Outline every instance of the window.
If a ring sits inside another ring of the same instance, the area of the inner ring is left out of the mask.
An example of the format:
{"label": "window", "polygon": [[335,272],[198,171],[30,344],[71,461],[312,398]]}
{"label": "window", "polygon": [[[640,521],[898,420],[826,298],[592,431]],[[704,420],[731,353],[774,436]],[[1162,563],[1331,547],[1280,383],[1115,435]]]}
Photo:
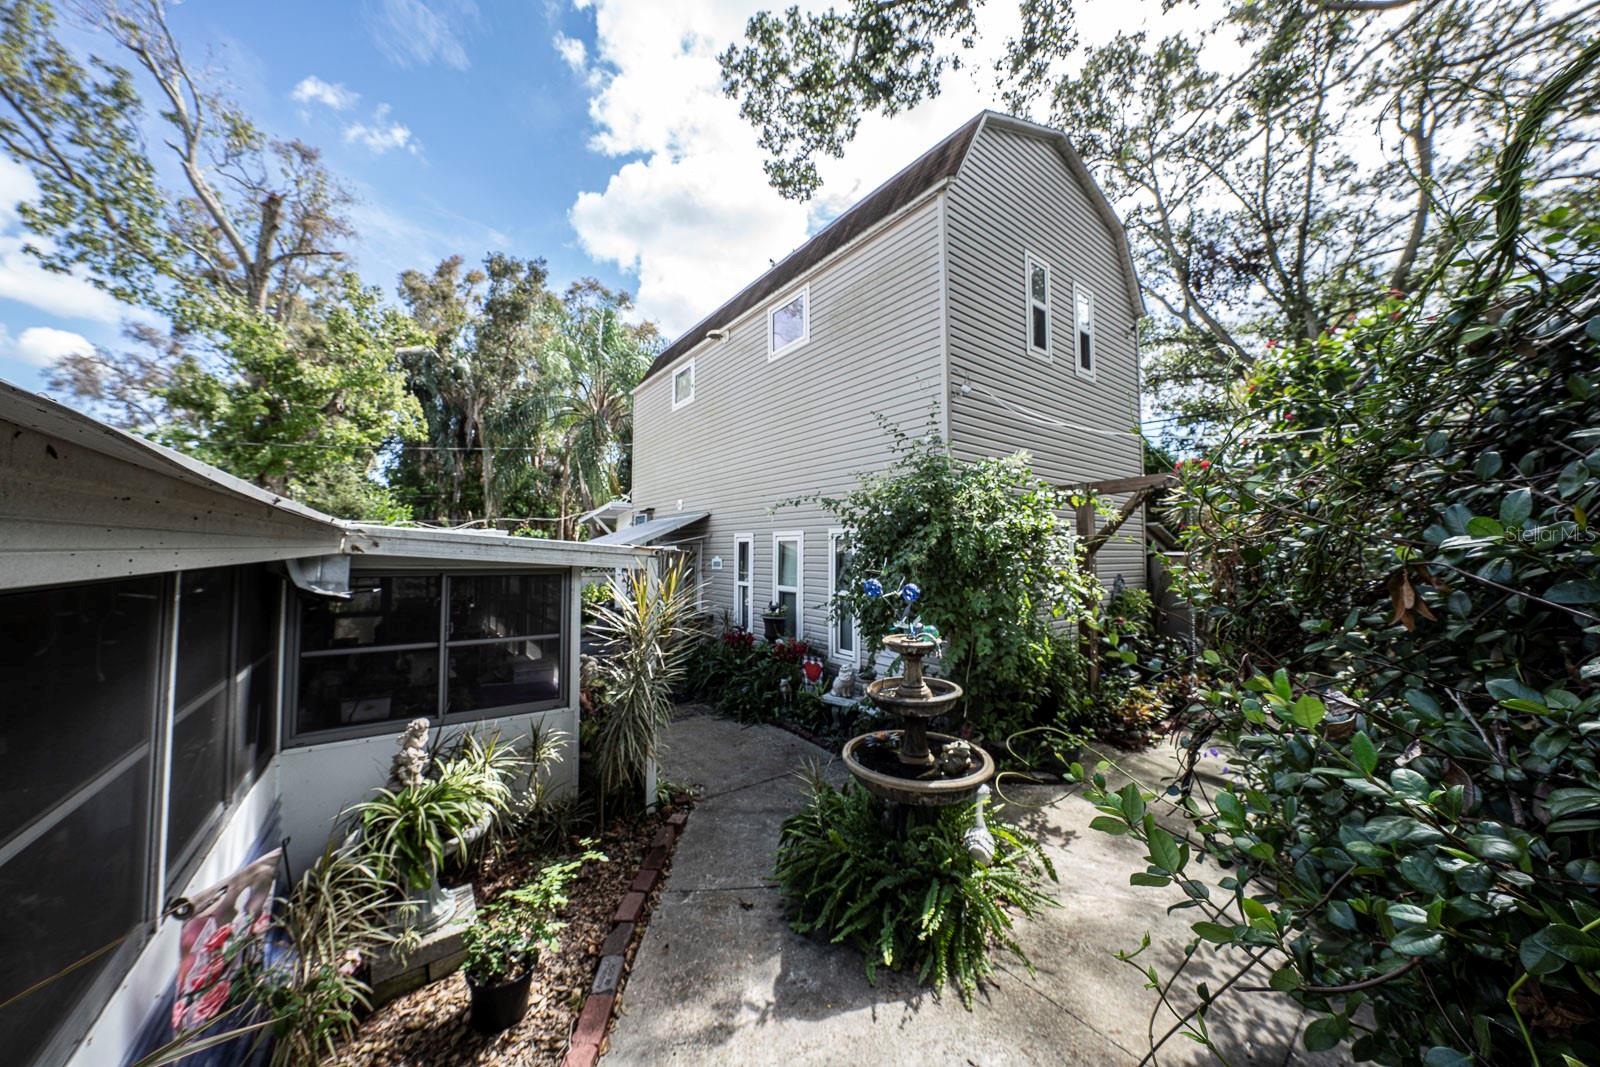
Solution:
{"label": "window", "polygon": [[735,537],[734,568],[734,602],[733,619],[735,626],[747,630],[753,629],[753,536],[749,534],[739,534]]}
{"label": "window", "polygon": [[1092,292],[1074,285],[1075,307],[1075,324],[1077,340],[1077,361],[1076,368],[1079,374],[1090,377],[1094,375],[1094,325]]}
{"label": "window", "polygon": [[695,363],[691,360],[672,374],[672,409],[675,410],[693,401],[695,393]]}
{"label": "window", "polygon": [[557,705],[564,696],[567,582],[561,571],[463,576],[430,574],[370,575],[352,577],[352,596],[346,600],[301,595],[295,733],[306,734],[327,731],[382,732],[381,724],[412,719],[512,714]]}
{"label": "window", "polygon": [[797,532],[774,533],[773,601],[780,605],[785,615],[783,630],[786,637],[799,638],[804,636],[802,605],[803,571],[803,533]]}
{"label": "window", "polygon": [[0,1044],[9,1062],[64,1059],[64,1049],[86,1027],[143,943],[153,862],[150,795],[155,727],[163,672],[164,607],[171,597],[170,579],[151,577],[0,594],[0,690],[6,702],[4,745],[0,755],[0,899],[10,903],[0,962],[0,1004],[29,992],[0,1012]]}
{"label": "window", "polygon": [[557,701],[561,694],[563,577],[556,573],[449,577],[449,627],[446,714],[494,709],[503,714]]}
{"label": "window", "polygon": [[768,320],[769,359],[775,358],[784,351],[805,344],[809,339],[809,287],[803,289],[769,311]]}
{"label": "window", "polygon": [[849,591],[844,584],[852,554],[848,548],[843,529],[830,530],[830,586],[833,596],[831,608],[829,651],[831,657],[842,663],[853,665],[858,663],[859,638],[855,618],[839,596]]}
{"label": "window", "polygon": [[278,581],[258,566],[183,572],[178,581],[178,622],[166,848],[167,888],[173,893],[181,889],[220,827],[227,807],[263,768],[274,750],[272,734],[277,692]]}
{"label": "window", "polygon": [[[0,900],[15,901],[9,935],[0,938],[0,1003],[15,1002],[0,1012],[0,1045],[11,1062],[58,1062],[99,1010],[139,951],[158,908],[157,870],[165,860],[167,893],[179,891],[213,841],[231,803],[271,757],[276,716],[280,583],[262,567],[248,566],[0,594],[0,692],[18,714],[6,715],[0,771]],[[159,777],[171,708],[169,778]],[[162,794],[166,799],[167,837],[159,835]]]}
{"label": "window", "polygon": [[1036,259],[1031,254],[1026,256],[1026,289],[1028,313],[1028,341],[1030,350],[1049,359],[1051,352],[1051,292],[1050,269],[1048,264]]}

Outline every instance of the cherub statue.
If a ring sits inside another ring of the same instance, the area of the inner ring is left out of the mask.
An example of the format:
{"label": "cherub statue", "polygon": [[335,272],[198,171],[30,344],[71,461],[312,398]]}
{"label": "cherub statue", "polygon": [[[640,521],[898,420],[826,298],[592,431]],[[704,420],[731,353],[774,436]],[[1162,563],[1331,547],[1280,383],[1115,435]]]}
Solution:
{"label": "cherub statue", "polygon": [[416,786],[423,782],[429,762],[428,745],[430,722],[424,718],[417,718],[408,723],[398,742],[398,749],[392,761],[388,782],[389,789],[395,790]]}

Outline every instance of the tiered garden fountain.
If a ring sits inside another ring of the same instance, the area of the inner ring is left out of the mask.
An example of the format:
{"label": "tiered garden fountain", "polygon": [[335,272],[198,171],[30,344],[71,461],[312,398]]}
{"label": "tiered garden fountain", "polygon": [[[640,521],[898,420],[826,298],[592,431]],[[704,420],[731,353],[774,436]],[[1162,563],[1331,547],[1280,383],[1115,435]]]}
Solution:
{"label": "tiered garden fountain", "polygon": [[[843,746],[843,760],[853,776],[872,794],[891,802],[921,809],[971,802],[995,771],[994,761],[986,751],[955,736],[929,731],[928,721],[949,711],[962,695],[962,688],[952,681],[924,676],[923,659],[938,649],[938,635],[906,620],[899,629],[883,638],[883,647],[901,658],[904,667],[902,675],[874,680],[866,691],[875,704],[902,717],[902,728],[876,731],[854,737]],[[900,591],[908,615],[919,593],[914,585],[905,585]],[[881,586],[871,580],[866,585],[869,596],[882,595]]]}

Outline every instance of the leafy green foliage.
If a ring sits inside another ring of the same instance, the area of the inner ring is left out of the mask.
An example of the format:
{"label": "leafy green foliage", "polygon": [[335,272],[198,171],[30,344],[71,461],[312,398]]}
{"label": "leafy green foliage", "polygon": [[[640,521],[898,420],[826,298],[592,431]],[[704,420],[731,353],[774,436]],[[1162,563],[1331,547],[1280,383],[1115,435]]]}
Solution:
{"label": "leafy green foliage", "polygon": [[[1205,918],[1193,926],[1200,941],[1249,952],[1247,969],[1271,970],[1267,986],[1320,1013],[1305,1042],[1324,1049],[1349,1036],[1354,1058],[1389,1064],[1591,1062],[1600,1054],[1600,868],[1594,859],[1600,834],[1600,643],[1600,553],[1590,515],[1600,496],[1600,318],[1600,225],[1563,209],[1524,221],[1520,161],[1575,80],[1600,65],[1600,45],[1592,45],[1530,103],[1485,199],[1495,204],[1489,232],[1467,236],[1488,254],[1440,266],[1435,277],[1465,276],[1453,299],[1384,302],[1334,334],[1281,348],[1240,391],[1244,413],[1203,467],[1187,465],[1175,507],[1189,514],[1190,593],[1209,621],[1211,666],[1246,681],[1215,683],[1196,710],[1191,758],[1225,758],[1232,783],[1205,803],[1195,794],[1178,798],[1189,834],[1178,842],[1149,816],[1158,793],[1131,785],[1113,794],[1097,776],[1091,792],[1103,812],[1098,828],[1146,841],[1151,853],[1137,884],[1178,885]],[[1201,853],[1228,871],[1215,895],[1189,861]]]}
{"label": "leafy green foliage", "polygon": [[595,747],[595,762],[602,799],[619,798],[624,790],[642,786],[647,765],[656,758],[662,731],[670,721],[674,691],[683,677],[689,646],[687,625],[693,610],[693,593],[686,577],[686,566],[680,556],[658,574],[640,568],[613,580],[612,605],[595,608],[595,632],[601,643],[597,666],[601,693]]}
{"label": "leafy green foliage", "polygon": [[504,891],[481,909],[477,919],[464,935],[466,958],[463,966],[469,979],[478,985],[493,985],[517,980],[537,963],[539,952],[555,950],[557,933],[567,925],[557,919],[569,902],[566,890],[587,862],[608,862],[605,854],[588,847],[592,842],[584,841],[585,849],[577,857],[544,865],[530,883]]}
{"label": "leafy green foliage", "polygon": [[715,636],[705,636],[693,646],[691,668],[687,673],[690,694],[713,704],[719,712],[745,723],[771,722],[783,714],[782,682],[788,681],[790,694],[799,694],[802,680],[800,661],[807,652],[796,652],[793,647],[804,642],[783,641],[774,643],[760,642],[750,632],[734,628]]}
{"label": "leafy green foliage", "polygon": [[483,742],[468,734],[454,757],[434,761],[429,777],[417,784],[395,789],[379,788],[371,798],[352,807],[349,812],[360,829],[363,854],[376,875],[403,891],[417,891],[427,887],[444,865],[448,849],[464,847],[470,831],[490,827],[513,812],[516,800],[510,779],[527,765],[527,759],[496,740]]}
{"label": "leafy green foliage", "polygon": [[156,439],[249,480],[340,516],[379,521],[410,516],[368,475],[376,471],[378,453],[388,442],[420,434],[419,410],[394,359],[394,349],[418,336],[409,319],[381,306],[376,290],[361,288],[353,275],[346,275],[339,296],[317,304],[316,313],[289,326],[239,306],[210,301],[196,305],[191,317],[217,340],[218,360],[181,359],[158,392],[172,418],[154,431]]}
{"label": "leafy green foliage", "polygon": [[844,590],[837,599],[858,619],[865,647],[875,648],[897,620],[901,602],[868,596],[861,587],[866,578],[915,582],[922,591],[915,610],[924,622],[937,627],[945,641],[940,673],[963,686],[966,723],[996,739],[1037,724],[1036,710],[1051,673],[1051,625],[1074,618],[1095,580],[1079,571],[1068,530],[1057,514],[1067,504],[1055,490],[1032,475],[1026,453],[968,463],[952,458],[938,441],[915,443],[896,432],[897,461],[882,473],[866,477],[859,488],[842,498],[821,501],[845,529],[850,561],[840,579]]}
{"label": "leafy green foliage", "polygon": [[974,821],[971,805],[941,809],[934,821],[910,825],[902,839],[886,829],[882,807],[855,784],[836,790],[818,775],[811,776],[806,806],[782,824],[776,870],[779,888],[788,900],[795,930],[820,933],[835,943],[850,943],[863,952],[869,980],[883,967],[910,971],[936,988],[953,984],[969,1009],[980,981],[993,973],[992,950],[1004,949],[1032,968],[1012,933],[1016,915],[1031,916],[1054,902],[1041,889],[1044,877],[1056,878],[1051,862],[1036,843],[1016,829],[988,821],[998,846],[994,862],[985,868],[970,857],[962,836]]}

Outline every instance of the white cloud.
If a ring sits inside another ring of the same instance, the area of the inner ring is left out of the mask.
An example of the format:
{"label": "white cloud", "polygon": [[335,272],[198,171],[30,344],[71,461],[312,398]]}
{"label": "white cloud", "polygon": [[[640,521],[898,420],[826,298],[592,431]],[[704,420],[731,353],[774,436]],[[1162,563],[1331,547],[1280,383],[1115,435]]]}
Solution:
{"label": "white cloud", "polygon": [[369,31],[375,43],[390,61],[403,68],[428,65],[437,62],[458,70],[466,70],[470,62],[461,37],[477,22],[478,10],[473,0],[432,0],[431,4],[418,0],[379,0],[367,7]]}
{"label": "white cloud", "polygon": [[0,299],[13,300],[60,317],[114,323],[135,311],[79,277],[44,270],[34,256],[23,249],[29,245],[49,248],[50,242],[23,231],[17,205],[38,195],[38,187],[31,174],[21,164],[0,156]]}
{"label": "white cloud", "polygon": [[354,122],[346,126],[343,132],[344,140],[348,143],[361,144],[375,154],[381,155],[391,150],[404,150],[416,155],[420,147],[410,129],[402,123],[389,120],[390,109],[388,105],[380,105],[375,111],[370,123]]}
{"label": "white cloud", "polygon": [[48,327],[35,327],[26,328],[13,342],[0,327],[0,351],[24,363],[39,367],[48,367],[61,357],[72,354],[92,352],[95,346],[86,338],[74,332]]}
{"label": "white cloud", "polygon": [[313,75],[308,75],[295,86],[290,97],[299,103],[319,103],[333,110],[340,111],[350,108],[359,100],[359,94],[347,88],[342,83],[329,83]]}
{"label": "white cloud", "polygon": [[553,39],[552,43],[563,60],[572,71],[581,75],[586,74],[587,56],[587,50],[583,41],[558,32]]}
{"label": "white cloud", "polygon": [[[754,130],[737,115],[737,103],[722,94],[716,54],[741,37],[749,16],[771,0],[586,0],[573,5],[594,10],[596,37],[590,62],[592,148],[608,155],[638,157],[621,164],[602,190],[581,192],[568,215],[585,252],[636,274],[640,313],[661,323],[668,335],[687,328],[805,240],[808,233],[875,187],[982,108],[995,105],[986,57],[973,57],[965,73],[950,77],[939,96],[892,120],[869,117],[843,159],[822,161],[823,188],[810,205],[783,200],[768,184]],[[998,50],[1018,15],[1008,4],[995,13],[985,7],[985,41]]]}

